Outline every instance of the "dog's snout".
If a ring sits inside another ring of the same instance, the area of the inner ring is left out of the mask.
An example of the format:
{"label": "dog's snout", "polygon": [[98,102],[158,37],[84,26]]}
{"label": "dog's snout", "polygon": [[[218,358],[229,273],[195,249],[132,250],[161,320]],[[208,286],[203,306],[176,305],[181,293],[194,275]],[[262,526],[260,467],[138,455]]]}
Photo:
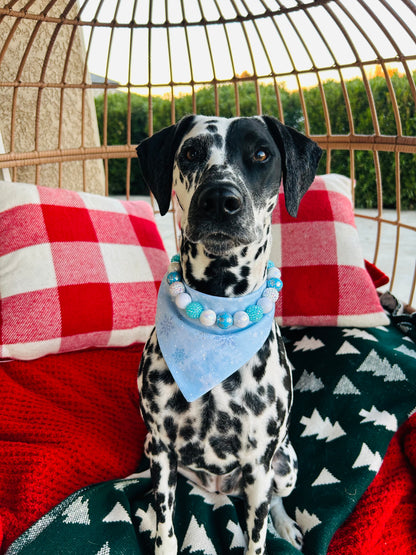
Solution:
{"label": "dog's snout", "polygon": [[235,187],[229,186],[224,186],[223,184],[205,188],[199,196],[198,203],[198,207],[201,212],[208,216],[215,217],[220,219],[229,216],[236,215],[242,210],[243,204],[243,199],[242,195]]}

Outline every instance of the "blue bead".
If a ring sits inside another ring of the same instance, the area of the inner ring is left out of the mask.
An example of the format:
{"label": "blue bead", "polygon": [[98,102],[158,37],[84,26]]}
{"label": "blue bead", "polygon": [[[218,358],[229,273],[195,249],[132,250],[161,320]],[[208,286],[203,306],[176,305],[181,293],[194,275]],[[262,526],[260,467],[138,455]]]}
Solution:
{"label": "blue bead", "polygon": [[224,312],[217,315],[217,325],[222,329],[226,329],[233,325],[233,318],[231,314],[226,312]]}
{"label": "blue bead", "polygon": [[269,269],[275,266],[275,265],[270,259],[267,264],[267,269]]}
{"label": "blue bead", "polygon": [[245,309],[245,311],[248,315],[251,322],[255,323],[261,320],[263,316],[264,313],[262,308],[258,305],[251,305]]}
{"label": "blue bead", "polygon": [[172,262],[180,262],[180,255],[178,254],[176,254],[172,256],[171,261]]}
{"label": "blue bead", "polygon": [[194,319],[198,319],[203,311],[205,309],[204,308],[201,303],[194,301],[193,301],[187,305],[185,311],[189,318]]}
{"label": "blue bead", "polygon": [[181,281],[181,276],[179,272],[170,272],[167,276],[167,278],[166,278],[169,285],[175,282],[180,281]]}
{"label": "blue bead", "polygon": [[283,281],[278,278],[272,278],[268,280],[267,281],[267,287],[277,289],[277,291],[280,291],[281,290],[283,286]]}

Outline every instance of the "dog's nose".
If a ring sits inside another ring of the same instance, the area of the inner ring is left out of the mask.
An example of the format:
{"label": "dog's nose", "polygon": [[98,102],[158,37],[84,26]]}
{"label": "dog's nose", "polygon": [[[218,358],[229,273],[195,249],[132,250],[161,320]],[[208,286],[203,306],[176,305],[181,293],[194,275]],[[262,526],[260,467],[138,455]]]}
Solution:
{"label": "dog's nose", "polygon": [[201,193],[198,200],[198,206],[201,212],[202,212],[206,215],[220,219],[229,216],[238,214],[241,210],[243,206],[243,198],[240,192],[233,186],[215,185],[217,186],[206,187]]}

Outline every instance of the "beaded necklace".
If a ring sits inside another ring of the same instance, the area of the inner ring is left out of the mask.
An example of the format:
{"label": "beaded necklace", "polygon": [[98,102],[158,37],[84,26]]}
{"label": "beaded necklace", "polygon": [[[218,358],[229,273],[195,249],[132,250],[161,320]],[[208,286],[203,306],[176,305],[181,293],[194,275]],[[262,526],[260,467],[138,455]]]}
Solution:
{"label": "beaded necklace", "polygon": [[276,268],[273,262],[269,261],[267,265],[267,276],[266,287],[261,296],[256,303],[248,306],[243,310],[236,311],[233,315],[229,312],[223,312],[217,313],[208,307],[203,306],[199,301],[194,301],[191,296],[186,290],[185,285],[182,280],[180,261],[180,256],[177,254],[172,257],[166,280],[169,288],[169,292],[177,307],[186,314],[186,316],[192,320],[198,320],[205,327],[217,326],[224,330],[234,326],[241,329],[246,327],[250,324],[259,322],[265,314],[269,313],[275,308],[275,304],[279,297],[279,293],[283,286],[280,269]]}

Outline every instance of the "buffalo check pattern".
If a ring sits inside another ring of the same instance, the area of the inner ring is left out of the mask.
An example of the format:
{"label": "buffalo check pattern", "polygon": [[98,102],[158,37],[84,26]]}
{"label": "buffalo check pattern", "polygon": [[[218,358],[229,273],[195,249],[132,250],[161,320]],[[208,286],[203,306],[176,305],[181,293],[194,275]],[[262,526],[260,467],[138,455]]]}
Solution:
{"label": "buffalo check pattern", "polygon": [[154,323],[158,287],[168,265],[168,259],[149,204],[143,201],[122,201],[90,194],[23,184],[0,182],[0,308],[1,312],[0,339],[0,357],[30,360],[47,354],[74,351],[94,347],[107,347],[122,346],[145,341]]}
{"label": "buffalo check pattern", "polygon": [[276,306],[276,314],[279,324],[285,326],[299,325],[306,326],[353,326],[368,327],[388,324],[388,319],[381,306],[372,279],[366,269],[355,224],[351,196],[351,179],[335,174],[327,174],[316,178],[301,201],[297,218],[291,217],[286,210],[283,192],[280,193],[277,205],[272,215],[272,227],[273,241],[271,259],[281,270],[284,287]]}

